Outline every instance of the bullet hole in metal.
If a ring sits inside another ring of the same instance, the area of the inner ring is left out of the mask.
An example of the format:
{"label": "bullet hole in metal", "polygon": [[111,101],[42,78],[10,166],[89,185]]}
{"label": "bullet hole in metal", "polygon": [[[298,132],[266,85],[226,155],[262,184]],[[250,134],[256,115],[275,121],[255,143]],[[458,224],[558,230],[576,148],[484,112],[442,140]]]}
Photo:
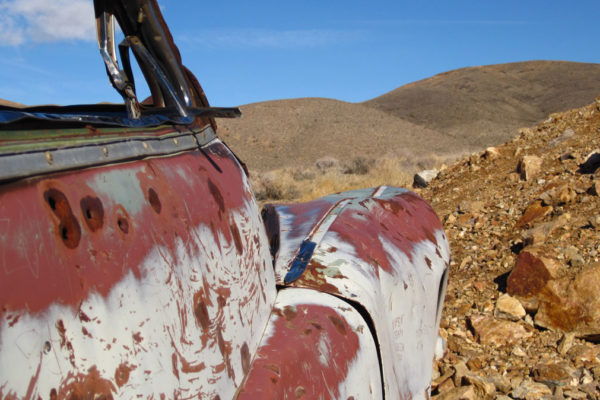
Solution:
{"label": "bullet hole in metal", "polygon": [[117,221],[117,224],[119,228],[123,233],[127,234],[129,231],[129,223],[127,219],[123,217],[119,217]]}
{"label": "bullet hole in metal", "polygon": [[44,196],[45,201],[58,219],[57,233],[67,247],[72,249],[78,246],[81,236],[81,229],[77,220],[74,216],[66,196],[58,190],[52,188],[45,191]]}
{"label": "bullet hole in metal", "polygon": [[62,239],[66,241],[67,240],[69,239],[69,233],[68,228],[64,227],[66,226],[61,226],[60,231],[61,231],[61,235]]}
{"label": "bullet hole in metal", "polygon": [[47,340],[44,344],[44,348],[43,350],[44,354],[48,354],[51,350],[51,343],[48,341]]}
{"label": "bullet hole in metal", "polygon": [[56,201],[53,197],[49,197],[48,196],[47,201],[50,207],[53,211],[56,210]]}
{"label": "bullet hole in metal", "polygon": [[94,232],[103,227],[104,220],[104,212],[103,208],[102,203],[99,198],[87,196],[80,200],[80,205],[84,220],[91,231]]}
{"label": "bullet hole in metal", "polygon": [[160,214],[162,208],[160,200],[156,191],[152,188],[151,187],[148,191],[148,200],[150,204],[154,211],[158,214]]}

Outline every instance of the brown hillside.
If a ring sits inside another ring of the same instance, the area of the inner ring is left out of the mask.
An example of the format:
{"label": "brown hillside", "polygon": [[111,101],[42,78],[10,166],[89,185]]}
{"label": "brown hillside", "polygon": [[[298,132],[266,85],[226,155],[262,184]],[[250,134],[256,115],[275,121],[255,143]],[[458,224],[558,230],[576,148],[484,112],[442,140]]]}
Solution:
{"label": "brown hillside", "polygon": [[444,153],[461,150],[452,145],[453,140],[437,132],[405,121],[388,113],[357,104],[322,98],[306,98],[256,103],[240,107],[244,117],[233,120],[219,120],[219,134],[250,168],[262,171],[280,168],[287,166],[309,166],[322,157],[333,157],[339,160],[347,160],[360,156],[374,159],[386,155],[404,155],[416,152],[421,154]]}
{"label": "brown hillside", "polygon": [[514,129],[539,122],[551,113],[589,104],[600,92],[600,64],[550,61],[523,62],[465,68],[443,73],[430,78],[405,85],[363,104],[381,110],[416,124],[454,136],[468,148],[480,148],[510,139]]}
{"label": "brown hillside", "polygon": [[14,102],[8,100],[0,99],[0,106],[19,107],[25,107],[23,104]]}
{"label": "brown hillside", "polygon": [[474,151],[509,140],[517,128],[540,122],[550,113],[588,104],[600,93],[600,64],[545,61],[534,61],[507,64],[466,68],[448,72],[398,88],[384,95],[361,104],[314,98],[272,101],[241,106],[244,116],[238,120],[219,120],[221,136],[251,169],[263,171],[290,166],[309,166],[322,157],[331,156],[343,161],[362,156],[368,158],[379,158],[385,155],[409,155],[416,158],[427,158],[433,153],[444,158]]}

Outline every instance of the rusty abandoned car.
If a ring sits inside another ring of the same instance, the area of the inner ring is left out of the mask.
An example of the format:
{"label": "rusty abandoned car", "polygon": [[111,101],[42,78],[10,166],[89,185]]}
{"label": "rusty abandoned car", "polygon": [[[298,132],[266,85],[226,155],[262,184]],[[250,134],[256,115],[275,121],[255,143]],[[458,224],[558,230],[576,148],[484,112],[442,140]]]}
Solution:
{"label": "rusty abandoned car", "polygon": [[[449,245],[440,221],[428,204],[408,190],[384,186],[335,194],[303,204],[266,205],[260,213],[242,164],[217,135],[215,118],[239,116],[238,109],[211,108],[193,74],[185,68],[155,0],[95,0],[99,47],[111,83],[124,99],[123,104],[0,108],[0,246],[0,399],[200,398],[205,399],[394,399],[427,398],[449,261]],[[142,103],[137,98],[130,66],[136,61],[152,94]],[[126,38],[116,46],[114,28],[117,22]]]}

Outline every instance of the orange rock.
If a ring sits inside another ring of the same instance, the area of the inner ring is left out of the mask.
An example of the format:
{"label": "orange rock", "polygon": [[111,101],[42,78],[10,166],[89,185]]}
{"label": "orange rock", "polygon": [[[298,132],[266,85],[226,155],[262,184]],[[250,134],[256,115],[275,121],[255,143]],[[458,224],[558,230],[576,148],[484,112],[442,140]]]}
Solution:
{"label": "orange rock", "polygon": [[516,222],[516,228],[520,228],[532,222],[539,220],[543,218],[547,215],[553,211],[553,207],[549,205],[545,206],[542,200],[536,200],[528,206],[520,219]]}
{"label": "orange rock", "polygon": [[549,329],[575,333],[577,337],[592,337],[600,335],[600,299],[598,295],[600,291],[600,263],[581,271],[574,279],[566,277],[549,282],[543,290],[538,294],[539,308],[535,318],[536,324]]}
{"label": "orange rock", "polygon": [[491,344],[501,346],[513,344],[524,338],[532,337],[533,333],[529,329],[518,323],[504,320],[500,320],[493,317],[481,315],[474,315],[469,318],[474,334],[480,344]]}
{"label": "orange rock", "polygon": [[516,266],[510,274],[507,281],[507,291],[510,295],[528,298],[535,296],[544,288],[549,280],[558,278],[561,267],[560,263],[555,259],[550,256],[550,252],[548,248],[541,246],[532,246],[526,248],[521,251],[517,259]]}

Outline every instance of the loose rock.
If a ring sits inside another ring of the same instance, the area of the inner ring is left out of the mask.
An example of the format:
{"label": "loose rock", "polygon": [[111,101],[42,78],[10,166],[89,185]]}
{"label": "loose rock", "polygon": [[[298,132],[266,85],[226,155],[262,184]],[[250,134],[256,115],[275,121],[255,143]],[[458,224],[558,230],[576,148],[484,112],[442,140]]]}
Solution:
{"label": "loose rock", "polygon": [[524,303],[525,307],[533,311],[537,308],[537,299],[536,295],[543,289],[550,280],[558,277],[561,269],[560,263],[554,258],[550,256],[551,252],[547,247],[528,247],[521,251],[517,259],[516,265],[510,274],[507,281],[507,292],[511,295],[516,296]]}
{"label": "loose rock", "polygon": [[548,282],[545,290],[539,293],[539,308],[535,318],[536,324],[545,328],[568,332],[574,332],[577,337],[584,337],[600,335],[600,278],[600,263],[583,270],[573,279],[566,277]]}
{"label": "loose rock", "polygon": [[525,316],[526,312],[524,308],[519,301],[515,298],[507,294],[504,294],[499,297],[496,304],[495,313],[496,317],[505,318],[513,321],[517,321]]}
{"label": "loose rock", "polygon": [[520,175],[521,179],[526,181],[530,180],[534,177],[539,174],[542,164],[542,160],[540,157],[533,155],[529,155],[523,157],[519,162],[517,167],[517,171]]}
{"label": "loose rock", "polygon": [[585,161],[580,165],[580,172],[586,174],[593,174],[600,166],[600,150],[594,150],[585,157]]}
{"label": "loose rock", "polygon": [[439,172],[437,169],[432,169],[428,170],[424,170],[420,172],[415,174],[413,180],[413,187],[418,188],[426,188],[432,180],[436,178]]}
{"label": "loose rock", "polygon": [[481,315],[473,315],[469,320],[474,332],[475,336],[480,343],[485,344],[491,344],[501,346],[513,344],[521,340],[521,339],[531,337],[533,333],[520,324],[514,322],[501,320],[492,317]]}
{"label": "loose rock", "polygon": [[551,396],[552,392],[549,387],[541,383],[534,382],[526,378],[517,388],[512,391],[512,397],[518,399],[533,400],[542,399],[546,396]]}

